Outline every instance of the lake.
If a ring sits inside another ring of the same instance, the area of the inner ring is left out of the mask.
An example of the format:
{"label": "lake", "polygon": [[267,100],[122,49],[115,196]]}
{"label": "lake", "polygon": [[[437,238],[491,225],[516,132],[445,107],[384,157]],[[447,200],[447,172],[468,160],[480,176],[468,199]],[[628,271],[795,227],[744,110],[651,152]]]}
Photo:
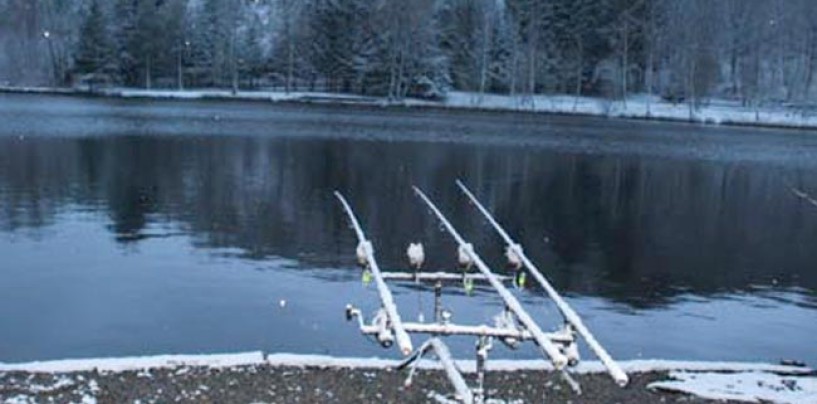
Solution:
{"label": "lake", "polygon": [[[356,239],[332,191],[341,190],[354,207],[384,269],[406,270],[404,251],[409,242],[423,241],[429,270],[456,268],[456,246],[411,190],[411,185],[422,187],[496,272],[505,272],[500,239],[454,185],[461,178],[517,239],[614,357],[707,360],[800,360],[817,365],[817,207],[800,194],[817,195],[817,138],[816,133],[525,114],[365,107],[201,101],[159,101],[0,94],[0,362],[86,357],[248,351],[398,357],[365,338],[343,316],[348,302],[370,314],[379,306],[374,286],[364,287],[354,254]],[[490,323],[503,306],[495,293],[481,286],[470,296],[457,283],[445,289],[443,300],[458,324]],[[391,284],[404,319],[431,318],[433,294],[409,282]],[[560,325],[557,310],[536,287],[513,291],[546,329]],[[497,346],[492,357],[536,358],[536,351],[528,347],[513,351]],[[454,338],[451,346],[456,357],[471,358],[474,340]]]}

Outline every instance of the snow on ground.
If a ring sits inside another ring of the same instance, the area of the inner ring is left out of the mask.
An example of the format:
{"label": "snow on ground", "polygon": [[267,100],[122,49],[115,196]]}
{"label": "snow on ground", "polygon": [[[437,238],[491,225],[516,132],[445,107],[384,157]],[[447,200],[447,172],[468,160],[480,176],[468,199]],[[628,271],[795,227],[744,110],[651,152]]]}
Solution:
{"label": "snow on ground", "polygon": [[297,92],[265,91],[243,91],[235,93],[228,90],[152,90],[130,89],[106,89],[99,92],[103,95],[115,97],[130,98],[190,99],[228,99],[277,102],[288,101],[335,103],[368,104],[381,104],[383,99],[350,94],[327,93],[321,92]]}
{"label": "snow on ground", "polygon": [[[58,373],[87,371],[116,372],[147,369],[172,368],[183,366],[204,366],[214,368],[224,368],[247,365],[262,365],[303,367],[381,369],[390,368],[399,364],[400,360],[377,358],[347,358],[322,355],[292,354],[281,353],[265,355],[259,351],[228,354],[170,355],[89,359],[74,359],[8,364],[0,362],[0,372],[17,371]],[[811,374],[811,368],[748,362],[716,362],[661,360],[629,360],[617,362],[628,373],[659,371],[730,372],[765,372],[795,374]],[[502,371],[531,370],[553,370],[552,365],[543,360],[516,360],[494,359],[487,362],[487,370]],[[583,361],[572,371],[576,373],[601,373],[606,372],[604,365],[598,361]],[[475,360],[457,360],[458,365],[463,372],[475,372]],[[431,360],[423,360],[420,364],[420,368],[440,368],[438,362]]]}
{"label": "snow on ground", "polygon": [[728,400],[752,402],[800,403],[817,403],[817,377],[807,377],[783,376],[777,374],[757,372],[719,373],[712,372],[700,373],[678,371],[669,373],[672,380],[654,382],[647,386],[651,389],[657,389],[680,392],[691,394],[704,398],[716,400]]}
{"label": "snow on ground", "polygon": [[[132,371],[147,372],[148,376],[151,369],[176,369],[176,375],[182,375],[190,371],[189,367],[232,368],[237,366],[270,365],[274,367],[380,369],[392,368],[398,364],[398,360],[375,358],[347,358],[318,355],[284,354],[273,354],[265,356],[261,351],[231,354],[180,355],[46,361],[14,364],[0,364],[0,372],[24,372],[54,374],[46,383],[33,384],[26,390],[31,396],[22,395],[6,398],[5,403],[29,402],[39,393],[61,390],[76,385],[82,386],[83,399],[93,403],[100,390],[93,379],[87,384],[83,383],[82,375],[65,375],[61,373],[98,371],[102,373]],[[712,362],[649,360],[632,360],[618,362],[627,373],[669,372],[670,379],[653,382],[648,388],[687,393],[714,400],[765,401],[788,403],[817,403],[817,379],[813,370],[803,367],[744,362]],[[552,366],[544,360],[489,360],[488,371],[552,370]],[[597,361],[584,361],[571,372],[581,374],[598,374],[606,372],[604,365]],[[460,360],[457,365],[465,372],[475,372],[474,360]],[[439,369],[440,365],[434,360],[423,360],[419,367],[427,369]]]}
{"label": "snow on ground", "polygon": [[77,402],[85,404],[95,404],[97,401],[96,397],[100,392],[99,385],[95,379],[87,380],[83,376],[63,375],[57,375],[48,382],[31,382],[33,376],[31,375],[24,380],[14,380],[4,385],[0,385],[0,394],[2,390],[24,392],[13,396],[7,397],[1,404],[33,403],[41,402],[40,397],[58,395],[62,392],[75,390],[81,397]]}
{"label": "snow on ground", "polygon": [[57,373],[91,371],[95,369],[101,372],[120,372],[134,370],[164,368],[174,368],[180,366],[204,366],[216,368],[223,368],[237,366],[259,364],[264,363],[264,356],[261,351],[230,354],[182,355],[169,355],[134,357],[83,359],[75,359],[43,361],[15,364],[5,364],[0,362],[0,371],[16,371]]}
{"label": "snow on ground", "polygon": [[450,92],[444,102],[445,106],[455,108],[477,108],[493,110],[509,110],[591,115],[612,117],[673,120],[715,124],[732,124],[766,126],[781,126],[799,128],[817,128],[817,111],[808,112],[784,107],[772,108],[768,107],[756,108],[744,107],[738,102],[722,100],[710,100],[696,110],[690,110],[689,104],[665,102],[656,96],[638,95],[632,96],[625,100],[607,100],[589,97],[578,97],[563,95],[553,95],[515,96],[458,92]]}
{"label": "snow on ground", "polygon": [[13,396],[3,401],[3,404],[28,404],[34,402],[34,401],[33,397],[27,395],[21,394],[17,394],[19,395]]}
{"label": "snow on ground", "polygon": [[[717,362],[662,360],[630,360],[617,362],[625,372],[632,373],[681,370],[692,371],[753,371],[804,374],[812,372],[810,368],[761,363],[743,362]],[[390,359],[372,358],[347,358],[318,355],[286,354],[271,354],[267,356],[266,363],[276,366],[284,366],[341,368],[387,368],[396,366],[400,361]],[[487,369],[494,371],[539,370],[549,371],[554,369],[549,362],[542,360],[520,360],[492,359],[487,362]],[[583,361],[571,372],[585,374],[608,372],[600,361]],[[476,371],[476,365],[474,360],[457,360],[457,365],[463,372],[472,373]],[[442,369],[436,360],[422,360],[418,367],[426,369]]]}

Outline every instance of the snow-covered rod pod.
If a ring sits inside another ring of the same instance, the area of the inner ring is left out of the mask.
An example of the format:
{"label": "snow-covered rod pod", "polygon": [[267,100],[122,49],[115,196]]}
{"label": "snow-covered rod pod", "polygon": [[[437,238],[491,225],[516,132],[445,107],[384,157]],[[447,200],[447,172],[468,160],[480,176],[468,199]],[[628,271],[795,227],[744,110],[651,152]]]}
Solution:
{"label": "snow-covered rod pod", "polygon": [[413,350],[411,339],[405,330],[400,316],[395,305],[393,297],[382,276],[378,265],[375,259],[371,242],[367,240],[353,211],[343,195],[336,191],[335,195],[343,206],[348,216],[357,236],[360,245],[362,245],[366,256],[367,262],[372,273],[383,306],[395,335],[397,343],[403,355],[409,355]]}
{"label": "snow-covered rod pod", "polygon": [[532,335],[534,340],[549,358],[556,369],[561,370],[567,363],[567,359],[550,340],[536,323],[524,309],[518,301],[503,284],[492,272],[477,254],[471,245],[466,242],[434,204],[420,189],[415,186],[414,191],[428,206],[445,227],[449,233],[464,250],[473,260],[474,264],[487,279],[493,288],[495,288],[504,301],[507,307],[514,313],[521,323]]}
{"label": "snow-covered rod pod", "polygon": [[479,201],[461,181],[457,180],[457,184],[462,191],[468,197],[504,240],[508,247],[518,255],[524,265],[556,304],[566,321],[570,323],[585,340],[589,346],[605,366],[618,385],[622,386],[627,385],[629,380],[626,374],[612,358],[596,339],[573,309],[568,305],[537,268],[524,253],[520,245],[515,242]]}

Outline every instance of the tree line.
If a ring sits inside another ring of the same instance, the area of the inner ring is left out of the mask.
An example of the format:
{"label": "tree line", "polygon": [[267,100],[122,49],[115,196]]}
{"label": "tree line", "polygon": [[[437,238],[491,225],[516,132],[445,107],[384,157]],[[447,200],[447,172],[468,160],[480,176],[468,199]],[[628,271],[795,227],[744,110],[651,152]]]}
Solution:
{"label": "tree line", "polygon": [[66,85],[95,80],[114,85],[150,88],[194,88],[211,87],[239,89],[276,88],[285,91],[332,91],[402,98],[410,96],[441,97],[451,90],[518,95],[567,94],[622,98],[636,93],[658,95],[672,101],[704,102],[711,97],[731,98],[752,106],[773,102],[802,103],[814,100],[814,73],[817,56],[817,2],[807,0],[255,0],[0,0],[0,82]]}

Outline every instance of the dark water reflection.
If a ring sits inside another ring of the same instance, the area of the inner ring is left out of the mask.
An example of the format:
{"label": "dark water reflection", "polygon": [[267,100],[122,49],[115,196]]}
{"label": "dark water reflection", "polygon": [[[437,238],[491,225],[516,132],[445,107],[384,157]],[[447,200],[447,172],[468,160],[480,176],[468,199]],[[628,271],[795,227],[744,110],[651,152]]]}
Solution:
{"label": "dark water reflection", "polygon": [[176,236],[147,230],[150,221],[181,223],[198,247],[237,249],[244,258],[287,257],[312,265],[340,266],[348,263],[348,250],[352,237],[330,191],[343,190],[361,215],[384,261],[400,265],[405,244],[414,239],[447,246],[431,250],[431,263],[452,264],[449,237],[440,231],[409,188],[413,183],[428,191],[464,232],[483,246],[488,257],[499,257],[501,244],[452,184],[456,177],[466,181],[510,230],[550,272],[560,289],[585,295],[600,295],[642,307],[653,306],[678,293],[704,294],[749,289],[756,285],[797,286],[817,290],[817,273],[811,269],[817,258],[817,210],[790,192],[789,184],[817,190],[803,171],[754,164],[698,162],[617,156],[611,157],[556,154],[545,150],[472,146],[444,147],[430,143],[370,142],[266,138],[212,138],[120,137],[72,139],[3,139],[0,143],[3,207],[0,228],[9,232],[50,226],[64,206],[106,212],[111,222],[104,227],[122,244],[137,243],[147,238]]}
{"label": "dark water reflection", "polygon": [[[352,268],[353,235],[330,191],[340,189],[355,207],[385,267],[403,267],[403,252],[409,241],[424,241],[432,268],[453,266],[454,246],[409,189],[414,183],[424,189],[491,263],[500,263],[501,243],[453,185],[456,177],[464,180],[518,239],[554,282],[578,306],[619,357],[660,356],[712,359],[817,359],[808,341],[817,330],[817,244],[817,208],[792,193],[790,187],[817,192],[811,165],[671,158],[636,154],[591,154],[557,151],[543,147],[323,138],[192,136],[137,136],[103,137],[0,137],[0,240],[3,306],[0,310],[0,361],[70,356],[257,349],[346,354],[385,354],[364,342],[339,318],[344,304],[375,300],[370,290],[361,296],[357,271]],[[458,291],[451,298],[462,313],[475,307]],[[61,312],[56,307],[75,300],[91,299],[83,308]],[[397,294],[411,304],[422,304],[408,287],[400,287]],[[279,295],[292,300],[292,314],[278,312]],[[495,299],[474,308],[476,319],[495,308]],[[751,333],[782,335],[785,341],[761,335],[745,339]],[[57,337],[62,326],[73,330]]]}

